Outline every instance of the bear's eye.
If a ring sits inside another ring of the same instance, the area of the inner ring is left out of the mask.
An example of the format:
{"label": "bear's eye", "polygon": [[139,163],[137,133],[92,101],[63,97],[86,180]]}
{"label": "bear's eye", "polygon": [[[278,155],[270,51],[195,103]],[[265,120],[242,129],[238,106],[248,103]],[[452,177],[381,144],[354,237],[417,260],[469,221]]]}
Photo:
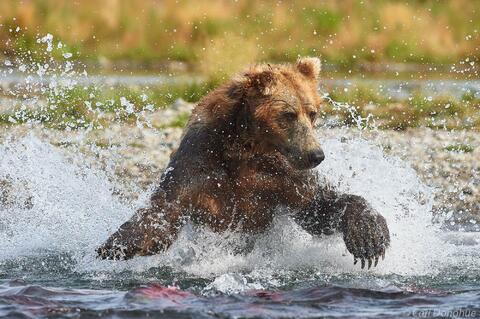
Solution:
{"label": "bear's eye", "polygon": [[317,116],[317,112],[313,111],[311,111],[310,113],[309,111],[309,116],[312,122],[314,122]]}
{"label": "bear's eye", "polygon": [[297,115],[296,113],[291,111],[287,111],[287,112],[282,113],[282,116],[288,121],[295,121],[297,119]]}

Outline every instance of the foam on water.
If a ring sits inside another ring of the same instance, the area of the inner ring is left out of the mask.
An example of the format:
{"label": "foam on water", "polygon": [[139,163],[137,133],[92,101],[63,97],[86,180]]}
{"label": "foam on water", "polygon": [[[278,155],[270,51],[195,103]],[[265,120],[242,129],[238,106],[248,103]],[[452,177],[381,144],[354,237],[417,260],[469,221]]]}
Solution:
{"label": "foam on water", "polygon": [[[77,272],[101,271],[112,272],[126,270],[142,272],[152,267],[166,265],[198,277],[216,279],[206,288],[229,292],[262,287],[263,281],[274,287],[279,276],[288,276],[289,272],[310,269],[309,273],[336,274],[365,272],[354,265],[352,256],[347,252],[341,237],[337,235],[316,239],[304,232],[284,214],[280,214],[271,230],[257,239],[253,251],[245,255],[235,254],[235,247],[246,239],[236,233],[218,234],[188,224],[168,252],[156,256],[135,258],[129,261],[102,261],[95,259],[94,248],[132,214],[138,205],[127,205],[113,193],[114,185],[104,172],[85,166],[81,156],[67,153],[31,135],[19,140],[10,140],[0,146],[0,180],[8,181],[7,196],[0,205],[0,241],[2,245],[0,261],[20,256],[40,254],[46,250],[50,252],[70,252],[75,256]],[[445,268],[471,259],[472,244],[465,248],[445,240],[438,226],[431,223],[432,191],[421,182],[414,170],[401,160],[385,156],[380,148],[359,137],[350,140],[328,139],[322,141],[327,156],[317,172],[339,190],[364,196],[387,220],[392,234],[392,245],[378,267],[369,271],[373,274],[423,275],[435,274]]]}

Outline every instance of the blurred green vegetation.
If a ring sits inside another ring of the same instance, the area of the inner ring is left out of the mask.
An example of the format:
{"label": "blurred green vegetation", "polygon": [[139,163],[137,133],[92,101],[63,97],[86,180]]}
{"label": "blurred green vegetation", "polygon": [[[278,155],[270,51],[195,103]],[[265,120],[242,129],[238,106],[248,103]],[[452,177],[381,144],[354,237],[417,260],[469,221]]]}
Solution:
{"label": "blurred green vegetation", "polygon": [[[45,126],[58,129],[101,128],[115,122],[135,124],[145,122],[145,117],[158,110],[169,107],[178,99],[194,103],[216,87],[217,82],[202,82],[169,84],[145,89],[137,87],[76,87],[62,91],[57,95],[52,92],[46,94],[46,103],[38,103],[39,107],[31,108],[18,108],[12,112],[0,114],[0,123],[4,125],[13,125],[25,123],[39,123]],[[329,98],[349,107],[340,107],[333,105],[326,99],[321,110],[321,123],[334,118],[336,125],[358,126],[357,118],[375,120],[375,126],[382,129],[404,130],[408,128],[425,126],[430,128],[451,130],[460,129],[480,130],[480,99],[467,93],[460,99],[448,96],[441,96],[430,98],[418,93],[405,100],[397,100],[387,97],[372,87],[360,85],[348,91],[334,87],[330,92]],[[182,127],[188,122],[189,114],[181,111],[174,119],[156,128],[162,129],[168,127]]]}
{"label": "blurred green vegetation", "polygon": [[[373,63],[406,62],[444,64],[465,61],[478,64],[480,43],[480,1],[461,0],[383,1],[354,0],[296,1],[267,1],[133,0],[78,1],[60,0],[27,0],[23,1],[3,0],[0,4],[0,57],[35,66],[35,61],[48,60],[53,57],[66,62],[62,54],[73,53],[72,60],[97,63],[103,66],[132,64],[141,69],[166,62],[184,61],[207,81],[184,84],[169,84],[151,88],[78,86],[58,93],[49,91],[38,98],[43,102],[34,108],[18,108],[13,112],[0,114],[0,123],[7,125],[36,122],[58,129],[98,128],[116,121],[137,123],[143,115],[168,106],[179,98],[194,103],[235,72],[247,65],[259,61],[291,61],[306,55],[321,56],[323,60],[347,68],[358,65]],[[358,86],[353,90],[346,91],[336,88],[330,90],[332,99],[354,106],[348,110],[325,103],[322,111],[324,118],[335,117],[343,124],[356,125],[355,116],[366,117],[370,114],[380,128],[401,130],[411,127],[424,126],[446,129],[480,129],[480,100],[472,93],[466,93],[460,100],[447,96],[430,99],[419,93],[404,101],[395,101],[373,87]],[[188,114],[180,113],[177,118],[163,126],[182,127],[187,123]],[[46,52],[46,44],[37,40],[48,33],[54,36],[54,50]]]}
{"label": "blurred green vegetation", "polygon": [[468,144],[453,144],[445,147],[445,150],[448,151],[466,153],[470,153],[474,151],[474,147],[472,145]]}
{"label": "blurred green vegetation", "polygon": [[2,0],[0,4],[0,52],[7,56],[29,51],[40,60],[43,54],[36,40],[37,36],[49,33],[66,45],[65,49],[78,57],[95,61],[134,61],[148,64],[163,61],[185,61],[194,66],[205,66],[200,70],[207,73],[212,70],[228,75],[246,64],[258,61],[288,61],[296,59],[298,55],[313,55],[322,56],[324,60],[347,67],[364,61],[375,62],[393,61],[397,62],[440,63],[456,62],[467,57],[478,60],[480,43],[480,1],[465,0],[379,1],[368,0],[282,1],[270,0],[260,1],[146,0],[107,0],[103,1],[87,0],[78,1],[60,0]]}
{"label": "blurred green vegetation", "polygon": [[466,94],[460,99],[449,96],[428,97],[418,92],[406,100],[395,100],[369,86],[359,86],[351,90],[335,89],[331,90],[330,98],[338,102],[350,105],[353,109],[336,108],[329,103],[325,103],[322,113],[325,118],[334,115],[338,116],[342,125],[356,125],[355,120],[357,116],[364,118],[370,115],[375,122],[377,127],[383,129],[403,130],[412,127],[419,127],[424,126],[436,129],[445,129],[449,130],[458,129],[480,129],[480,100],[471,94]]}
{"label": "blurred green vegetation", "polygon": [[[208,81],[204,82],[194,82],[187,84],[168,84],[151,88],[146,91],[142,88],[121,86],[117,87],[77,86],[70,88],[65,88],[59,91],[49,91],[44,95],[39,97],[41,102],[35,108],[23,107],[18,107],[13,111],[5,113],[0,113],[0,122],[4,125],[14,125],[28,123],[41,124],[47,127],[59,129],[99,128],[113,122],[121,122],[134,123],[138,120],[142,121],[142,116],[170,106],[177,100],[181,99],[187,102],[196,102],[216,86],[216,82]],[[188,120],[189,114],[181,113],[177,118],[162,127],[183,127]]]}

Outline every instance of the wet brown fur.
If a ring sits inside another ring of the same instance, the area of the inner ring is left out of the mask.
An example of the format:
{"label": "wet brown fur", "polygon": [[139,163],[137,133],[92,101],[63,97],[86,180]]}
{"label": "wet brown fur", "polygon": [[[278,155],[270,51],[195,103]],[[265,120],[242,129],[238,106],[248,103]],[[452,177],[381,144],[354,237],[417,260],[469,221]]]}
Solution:
{"label": "wet brown fur", "polygon": [[288,206],[295,221],[313,235],[328,234],[336,230],[343,232],[347,249],[364,264],[366,259],[370,263],[383,254],[389,243],[388,229],[384,218],[373,210],[362,197],[338,194],[324,185],[320,185],[311,169],[321,162],[323,154],[314,131],[315,120],[322,102],[317,90],[320,62],[313,58],[305,58],[292,65],[262,65],[253,67],[204,97],[194,109],[179,147],[174,153],[158,187],[152,196],[150,206],[140,210],[102,245],[97,251],[102,258],[130,258],[136,255],[148,255],[160,252],[168,248],[187,219],[219,232],[233,230],[249,233],[264,232],[271,224],[279,205]]}

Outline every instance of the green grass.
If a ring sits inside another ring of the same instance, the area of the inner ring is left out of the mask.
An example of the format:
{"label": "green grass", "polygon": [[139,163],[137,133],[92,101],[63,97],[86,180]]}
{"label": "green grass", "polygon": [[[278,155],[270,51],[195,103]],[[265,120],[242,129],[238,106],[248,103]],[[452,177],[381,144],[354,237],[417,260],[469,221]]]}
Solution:
{"label": "green grass", "polygon": [[351,112],[343,109],[337,110],[327,103],[322,110],[323,116],[327,117],[335,114],[340,116],[346,125],[354,125],[353,116],[360,116],[364,118],[370,114],[373,116],[379,128],[384,129],[402,130],[412,127],[424,126],[439,129],[480,129],[480,99],[470,95],[459,100],[448,96],[441,96],[431,99],[419,93],[414,94],[409,100],[403,101],[396,101],[387,97],[370,87],[360,87],[346,92],[342,89],[333,89],[330,96],[333,100],[345,103],[351,106]]}
{"label": "green grass", "polygon": [[173,120],[166,126],[169,127],[177,127],[181,128],[185,126],[187,123],[189,119],[190,115],[189,113],[181,113]]}
{"label": "green grass", "polygon": [[[50,91],[43,97],[47,102],[45,106],[35,109],[16,110],[8,114],[0,114],[0,123],[8,126],[26,123],[38,123],[50,128],[61,129],[101,128],[113,121],[136,123],[137,119],[141,120],[142,112],[146,113],[167,107],[180,98],[188,102],[196,102],[214,87],[216,83],[207,81],[203,83],[177,84],[172,84],[146,89],[122,87],[99,89],[92,86],[82,87],[75,87],[71,89],[61,90],[59,94],[54,91]],[[188,114],[181,114],[167,126],[173,127],[183,127],[188,119]]]}
{"label": "green grass", "polygon": [[449,145],[444,148],[446,151],[464,153],[470,153],[474,151],[474,147],[472,145],[468,144],[456,144],[452,145]]}

